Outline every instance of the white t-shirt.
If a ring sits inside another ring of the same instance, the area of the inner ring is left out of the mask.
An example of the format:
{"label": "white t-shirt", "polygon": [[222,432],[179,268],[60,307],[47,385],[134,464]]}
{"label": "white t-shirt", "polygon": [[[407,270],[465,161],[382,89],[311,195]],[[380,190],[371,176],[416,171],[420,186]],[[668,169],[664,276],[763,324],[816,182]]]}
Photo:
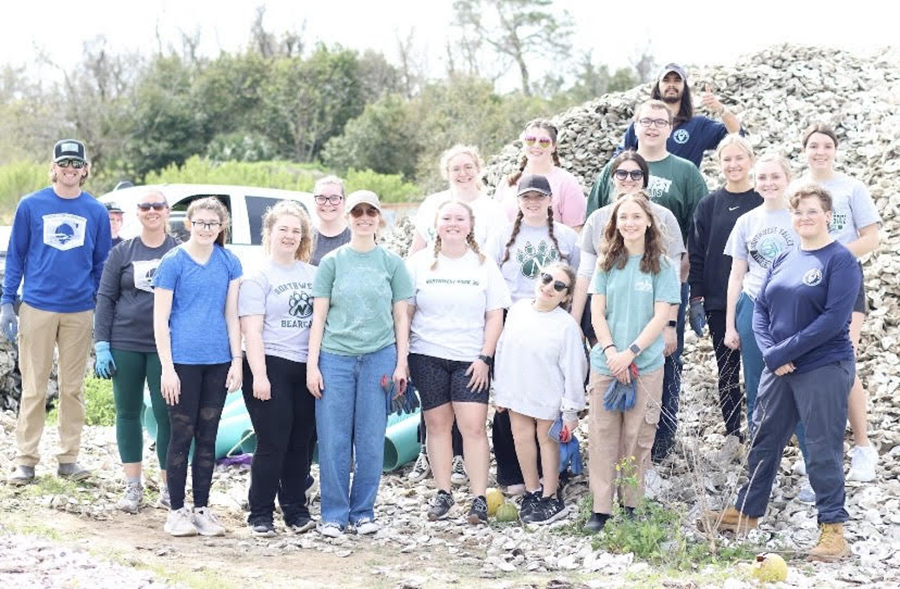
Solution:
{"label": "white t-shirt", "polygon": [[481,264],[477,255],[469,249],[463,257],[455,259],[439,254],[437,267],[432,270],[431,266],[435,260],[433,251],[426,249],[413,254],[407,262],[407,267],[416,292],[408,302],[416,307],[411,324],[410,352],[446,359],[466,362],[475,360],[480,353],[484,344],[485,312],[509,307],[511,303],[508,288],[494,261],[486,256]]}
{"label": "white t-shirt", "polygon": [[581,253],[577,244],[578,235],[573,229],[559,222],[554,222],[554,235],[559,245],[558,251],[549,235],[548,226],[533,227],[522,223],[515,242],[511,245],[509,259],[501,264],[505,251],[505,247],[512,234],[513,225],[509,225],[502,231],[497,233],[492,241],[485,248],[485,253],[494,259],[500,267],[501,272],[509,287],[513,303],[525,298],[534,298],[535,281],[540,275],[541,268],[556,262],[563,262],[577,270]]}
{"label": "white t-shirt", "polygon": [[[587,278],[591,278],[596,267],[597,259],[603,243],[605,230],[611,216],[613,205],[607,205],[591,213],[580,233],[581,260],[578,269],[578,275]],[[677,219],[670,210],[658,204],[650,202],[655,221],[658,225],[665,247],[666,256],[672,261],[676,268],[680,267],[682,255],[687,252]]]}
{"label": "white t-shirt", "polygon": [[495,403],[521,414],[540,419],[554,420],[563,412],[577,411],[585,407],[585,394],[584,381],[588,367],[580,329],[570,314],[560,307],[548,312],[540,312],[534,309],[531,298],[515,303],[509,312],[495,355],[494,383]]}
{"label": "white t-shirt", "polygon": [[792,226],[791,213],[786,208],[770,212],[763,204],[738,218],[725,246],[724,254],[736,259],[747,261],[748,271],[744,278],[742,291],[755,300],[767,272],[776,258],[781,252],[798,247],[801,240]]}
{"label": "white t-shirt", "polygon": [[[488,196],[483,195],[467,204],[472,208],[475,219],[474,233],[476,242],[482,248],[493,234],[505,227],[507,222],[502,207],[499,203]],[[416,232],[427,244],[426,248],[432,248],[436,235],[435,224],[438,207],[445,202],[453,199],[451,194],[449,190],[430,195],[422,202],[417,211],[414,222]]]}
{"label": "white t-shirt", "polygon": [[[882,220],[866,187],[859,180],[837,172],[831,180],[818,184],[824,188],[831,194],[833,201],[833,216],[829,231],[834,239],[845,245],[858,239],[860,229],[876,223],[881,223]],[[792,189],[804,183],[813,181],[807,176],[792,185]]]}
{"label": "white t-shirt", "polygon": [[290,268],[282,267],[267,259],[257,270],[243,279],[240,286],[238,304],[239,316],[264,315],[263,338],[265,354],[297,362],[306,362],[308,357],[309,334],[312,321],[313,299],[311,292],[317,268],[299,260]]}

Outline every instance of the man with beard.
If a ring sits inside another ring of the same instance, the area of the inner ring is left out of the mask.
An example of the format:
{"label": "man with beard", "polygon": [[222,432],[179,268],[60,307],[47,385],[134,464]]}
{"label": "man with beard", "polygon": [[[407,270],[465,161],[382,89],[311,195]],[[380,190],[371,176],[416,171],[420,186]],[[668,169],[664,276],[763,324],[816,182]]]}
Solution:
{"label": "man with beard", "polygon": [[[673,118],[673,126],[667,144],[667,152],[690,161],[699,168],[705,151],[715,149],[723,138],[729,133],[743,132],[737,117],[722,104],[716,95],[711,92],[708,85],[702,97],[702,105],[720,118],[720,122],[701,115],[695,115],[689,87],[684,69],[676,63],[669,63],[662,69],[658,78],[652,89],[651,98],[664,101]],[[638,139],[632,122],[627,129],[622,143],[616,151],[616,155],[625,149],[638,149]]]}

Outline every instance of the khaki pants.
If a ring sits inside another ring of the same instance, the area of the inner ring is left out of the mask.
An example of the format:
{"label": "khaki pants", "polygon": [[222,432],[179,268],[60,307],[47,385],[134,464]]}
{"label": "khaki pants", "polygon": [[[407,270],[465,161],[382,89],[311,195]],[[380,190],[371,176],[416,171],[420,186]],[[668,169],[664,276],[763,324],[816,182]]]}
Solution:
{"label": "khaki pants", "polygon": [[[593,496],[593,512],[611,514],[614,494],[617,488],[621,499],[627,507],[636,507],[643,496],[643,478],[653,444],[660,416],[663,378],[664,371],[662,367],[652,372],[638,375],[635,407],[625,413],[605,411],[603,403],[603,395],[614,378],[591,370],[588,392],[590,396],[590,411],[589,434],[590,444],[589,463],[590,485]],[[631,472],[622,472],[622,476],[633,476],[637,478],[637,485],[617,486],[617,465],[631,456]]]}
{"label": "khaki pants", "polygon": [[54,356],[54,348],[58,346],[59,418],[58,424],[60,442],[59,463],[71,463],[77,461],[84,419],[83,384],[92,335],[93,311],[70,313],[59,313],[40,310],[23,303],[19,311],[20,325],[18,340],[20,369],[22,377],[22,395],[16,431],[17,449],[16,464],[34,467],[40,460],[39,445],[44,427],[47,386]]}

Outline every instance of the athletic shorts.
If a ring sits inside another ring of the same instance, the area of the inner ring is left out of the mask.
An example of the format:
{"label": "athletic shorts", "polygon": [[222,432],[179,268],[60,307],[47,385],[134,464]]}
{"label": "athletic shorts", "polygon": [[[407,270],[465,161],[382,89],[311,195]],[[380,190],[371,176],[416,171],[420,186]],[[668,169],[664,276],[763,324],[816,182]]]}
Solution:
{"label": "athletic shorts", "polygon": [[449,360],[420,354],[410,353],[408,358],[411,380],[419,393],[422,407],[426,411],[453,402],[470,402],[486,404],[489,402],[489,385],[481,392],[473,391],[467,387],[471,377],[465,373],[471,367],[471,362]]}

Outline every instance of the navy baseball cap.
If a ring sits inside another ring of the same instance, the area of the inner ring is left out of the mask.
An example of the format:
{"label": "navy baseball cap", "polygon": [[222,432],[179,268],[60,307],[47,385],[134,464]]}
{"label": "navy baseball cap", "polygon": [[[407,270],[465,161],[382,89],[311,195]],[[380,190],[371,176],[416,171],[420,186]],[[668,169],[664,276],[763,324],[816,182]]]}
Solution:
{"label": "navy baseball cap", "polygon": [[551,195],[551,188],[549,182],[545,176],[541,175],[523,175],[519,181],[517,189],[517,196],[521,196],[526,193],[531,192],[538,192],[545,195]]}
{"label": "navy baseball cap", "polygon": [[67,159],[73,159],[87,162],[86,157],[85,147],[83,143],[74,139],[65,139],[57,142],[54,147],[53,152],[53,162],[57,163],[62,160]]}

